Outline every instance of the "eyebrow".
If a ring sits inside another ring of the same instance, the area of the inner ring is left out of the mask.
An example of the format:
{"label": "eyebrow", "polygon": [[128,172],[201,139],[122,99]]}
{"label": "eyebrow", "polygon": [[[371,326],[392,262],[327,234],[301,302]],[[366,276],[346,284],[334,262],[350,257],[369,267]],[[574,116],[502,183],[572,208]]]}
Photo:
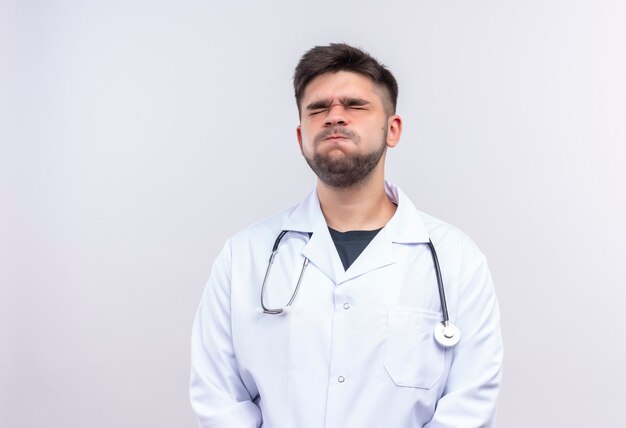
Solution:
{"label": "eyebrow", "polygon": [[315,110],[328,108],[330,106],[331,102],[330,100],[319,100],[311,103],[306,106],[307,111],[308,110]]}
{"label": "eyebrow", "polygon": [[343,98],[339,101],[345,106],[363,106],[369,104],[369,101],[359,98]]}
{"label": "eyebrow", "polygon": [[[370,102],[361,98],[344,97],[339,99],[340,104],[347,107],[364,106],[370,103]],[[319,100],[311,103],[306,106],[306,110],[312,110],[325,109],[331,106],[332,100]]]}

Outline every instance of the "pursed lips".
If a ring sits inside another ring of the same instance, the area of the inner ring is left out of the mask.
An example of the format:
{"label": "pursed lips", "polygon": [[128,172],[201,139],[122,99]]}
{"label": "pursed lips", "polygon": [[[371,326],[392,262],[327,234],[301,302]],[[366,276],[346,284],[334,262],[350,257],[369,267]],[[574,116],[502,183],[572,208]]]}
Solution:
{"label": "pursed lips", "polygon": [[349,139],[349,137],[344,135],[332,135],[328,137],[323,140],[332,140],[345,139]]}
{"label": "pursed lips", "polygon": [[338,129],[338,126],[333,129],[328,129],[324,130],[316,135],[313,142],[317,144],[323,141],[331,141],[338,142],[342,140],[351,140],[357,142],[359,139],[357,134],[349,130],[345,129]]}

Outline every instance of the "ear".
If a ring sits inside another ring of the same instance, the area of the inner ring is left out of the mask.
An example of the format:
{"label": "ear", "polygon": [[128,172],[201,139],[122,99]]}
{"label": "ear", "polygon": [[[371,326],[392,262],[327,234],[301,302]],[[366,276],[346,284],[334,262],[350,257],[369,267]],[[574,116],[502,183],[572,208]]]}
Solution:
{"label": "ear", "polygon": [[388,147],[393,148],[399,143],[402,131],[402,118],[398,115],[393,115],[388,118],[387,123],[387,136],[386,143]]}
{"label": "ear", "polygon": [[301,127],[299,124],[296,129],[297,139],[300,150],[303,155],[302,142]]}

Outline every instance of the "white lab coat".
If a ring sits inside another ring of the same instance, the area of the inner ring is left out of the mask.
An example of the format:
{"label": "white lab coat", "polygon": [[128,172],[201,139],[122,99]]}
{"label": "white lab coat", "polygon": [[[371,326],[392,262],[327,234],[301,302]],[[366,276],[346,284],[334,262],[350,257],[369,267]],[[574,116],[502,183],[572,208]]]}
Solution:
{"label": "white lab coat", "polygon": [[[201,427],[328,428],[415,428],[464,428],[493,427],[495,403],[499,391],[502,355],[498,305],[485,258],[468,237],[448,224],[420,212],[398,188],[386,182],[386,193],[398,205],[397,212],[345,272],[329,233],[314,190],[301,204],[247,228],[229,239],[214,264],[195,319],[192,338],[191,402]],[[450,318],[461,330],[461,342],[454,348],[444,349],[433,339],[433,329],[442,317],[432,257],[426,243],[431,238],[436,248],[442,271]],[[258,314],[261,285],[274,241],[281,230],[297,231],[284,236],[265,291],[266,307],[285,306],[296,284],[305,256],[310,260],[298,294],[289,313],[281,315]]]}

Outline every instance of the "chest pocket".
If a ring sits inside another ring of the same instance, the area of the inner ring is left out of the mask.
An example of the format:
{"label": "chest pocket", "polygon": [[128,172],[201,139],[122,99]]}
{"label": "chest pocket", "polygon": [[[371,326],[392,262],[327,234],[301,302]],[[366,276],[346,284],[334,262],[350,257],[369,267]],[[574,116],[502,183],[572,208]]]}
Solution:
{"label": "chest pocket", "polygon": [[441,321],[438,313],[396,309],[388,311],[388,322],[385,341],[385,350],[384,365],[386,370],[397,386],[429,389],[436,384],[443,372],[444,366],[445,349],[436,342],[433,334],[435,326]]}

